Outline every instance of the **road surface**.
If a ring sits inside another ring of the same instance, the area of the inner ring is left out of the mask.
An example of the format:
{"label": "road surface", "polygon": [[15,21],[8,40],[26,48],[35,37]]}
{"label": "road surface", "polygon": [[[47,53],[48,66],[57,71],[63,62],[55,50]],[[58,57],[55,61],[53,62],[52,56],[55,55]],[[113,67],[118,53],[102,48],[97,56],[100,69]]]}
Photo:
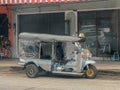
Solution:
{"label": "road surface", "polygon": [[103,61],[97,62],[96,66],[98,70],[99,70],[98,75],[95,79],[88,79],[81,77],[76,77],[60,76],[56,76],[48,75],[40,76],[34,79],[29,79],[31,78],[26,77],[25,72],[20,68],[18,64],[18,60],[0,60],[0,90],[120,90],[120,62]]}
{"label": "road surface", "polygon": [[88,79],[81,77],[65,76],[47,75],[36,77],[38,78],[31,79],[26,76],[24,72],[21,68],[14,67],[8,68],[10,67],[0,67],[0,72],[1,70],[0,77],[0,90],[120,90],[120,71],[118,70],[112,72],[110,71],[99,71],[98,76],[97,75],[96,79]]}

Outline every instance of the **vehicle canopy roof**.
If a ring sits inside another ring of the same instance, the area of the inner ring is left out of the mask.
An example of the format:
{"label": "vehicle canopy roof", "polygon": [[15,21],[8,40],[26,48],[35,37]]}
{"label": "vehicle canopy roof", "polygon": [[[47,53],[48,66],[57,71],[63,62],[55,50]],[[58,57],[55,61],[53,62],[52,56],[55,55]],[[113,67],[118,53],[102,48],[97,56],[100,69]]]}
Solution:
{"label": "vehicle canopy roof", "polygon": [[37,40],[51,42],[57,41],[66,42],[71,42],[78,41],[82,38],[80,38],[73,36],[67,36],[59,35],[45,34],[32,33],[28,33],[24,32],[19,34],[19,39],[30,40]]}

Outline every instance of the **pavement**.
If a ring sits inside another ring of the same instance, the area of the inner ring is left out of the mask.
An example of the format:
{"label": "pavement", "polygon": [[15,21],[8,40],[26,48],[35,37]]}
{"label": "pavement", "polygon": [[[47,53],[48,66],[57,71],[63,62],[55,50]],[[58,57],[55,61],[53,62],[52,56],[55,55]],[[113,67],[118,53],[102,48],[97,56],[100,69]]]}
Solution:
{"label": "pavement", "polygon": [[[107,74],[107,76],[109,76],[114,74],[115,77],[117,74],[117,77],[120,77],[120,62],[117,61],[115,62],[108,60],[96,60],[96,64],[95,65],[99,73],[98,74],[100,75]],[[3,73],[9,73],[7,72],[12,73],[24,73],[23,67],[18,64],[19,60],[20,59],[1,59],[0,62],[0,72]],[[108,78],[110,77],[105,77]]]}
{"label": "pavement", "polygon": [[11,67],[11,66],[15,67],[19,67],[18,63],[19,61],[19,59],[0,59],[0,67]]}
{"label": "pavement", "polygon": [[[96,64],[95,65],[98,70],[120,70],[120,62],[118,61],[113,61],[115,62],[108,60],[96,60]],[[0,67],[22,67],[18,64],[19,60],[19,59],[1,59],[0,62]]]}
{"label": "pavement", "polygon": [[120,62],[116,61],[112,62],[114,61],[96,61],[96,64],[95,64],[98,70],[120,70]]}

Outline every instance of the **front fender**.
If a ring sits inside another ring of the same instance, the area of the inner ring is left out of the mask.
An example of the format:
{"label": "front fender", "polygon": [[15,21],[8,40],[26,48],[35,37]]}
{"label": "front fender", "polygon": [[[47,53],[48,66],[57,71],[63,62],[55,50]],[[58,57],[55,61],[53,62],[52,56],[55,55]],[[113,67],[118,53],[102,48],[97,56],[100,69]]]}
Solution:
{"label": "front fender", "polygon": [[94,60],[87,60],[83,63],[85,64],[81,67],[81,71],[83,71],[86,67],[88,65],[92,65],[96,63]]}
{"label": "front fender", "polygon": [[90,64],[94,64],[97,63],[93,60],[88,60],[85,62],[85,66]]}

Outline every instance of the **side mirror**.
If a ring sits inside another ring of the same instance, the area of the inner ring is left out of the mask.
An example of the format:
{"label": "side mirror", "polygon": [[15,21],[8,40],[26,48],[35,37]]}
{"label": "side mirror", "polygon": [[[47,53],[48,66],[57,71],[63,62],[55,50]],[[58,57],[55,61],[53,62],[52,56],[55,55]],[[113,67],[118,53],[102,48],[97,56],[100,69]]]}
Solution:
{"label": "side mirror", "polygon": [[85,42],[86,38],[83,38],[79,41],[81,42]]}

